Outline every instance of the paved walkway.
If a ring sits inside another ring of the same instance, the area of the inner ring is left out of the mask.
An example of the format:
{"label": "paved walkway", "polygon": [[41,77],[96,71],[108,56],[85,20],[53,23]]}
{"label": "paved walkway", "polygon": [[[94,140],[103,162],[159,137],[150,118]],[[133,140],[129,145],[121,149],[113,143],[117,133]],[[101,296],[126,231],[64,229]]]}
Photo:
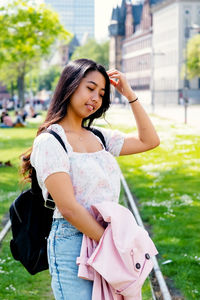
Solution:
{"label": "paved walkway", "polygon": [[[185,122],[185,107],[180,105],[172,106],[174,105],[171,105],[167,106],[159,106],[155,107],[155,114],[162,117],[172,120],[175,122],[181,123],[184,124]],[[193,126],[199,129],[200,131],[200,105],[189,105],[187,109],[186,116],[187,124],[191,126]],[[151,112],[153,110],[149,107],[145,107],[145,109],[149,112]]]}
{"label": "paved walkway", "polygon": [[[116,124],[126,124],[126,126],[129,124],[133,124],[132,112],[130,106],[128,105],[124,106],[120,105],[112,105],[108,112],[106,114],[106,120],[111,123]],[[175,123],[183,124],[184,126],[185,120],[185,111],[184,106],[181,106],[177,105],[175,106],[171,105],[167,106],[169,107],[163,106],[159,106],[155,107],[155,111],[154,112],[155,116],[161,117],[169,120]],[[187,112],[187,125],[192,126],[190,127],[195,127],[195,129],[200,131],[200,105],[192,105],[188,107]],[[143,106],[147,112],[152,117],[153,117],[152,110],[151,106],[145,105],[143,103]],[[102,120],[100,123],[104,123],[106,122]]]}

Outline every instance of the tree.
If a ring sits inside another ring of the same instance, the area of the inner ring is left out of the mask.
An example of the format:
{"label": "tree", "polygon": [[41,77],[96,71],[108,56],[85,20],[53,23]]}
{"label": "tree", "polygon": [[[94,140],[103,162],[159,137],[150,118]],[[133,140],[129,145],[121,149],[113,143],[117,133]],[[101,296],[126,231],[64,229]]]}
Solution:
{"label": "tree", "polygon": [[0,64],[1,74],[6,74],[8,69],[10,74],[1,76],[3,81],[6,83],[12,82],[13,79],[17,79],[18,95],[22,106],[24,106],[24,90],[25,76],[31,69],[39,64],[42,58],[43,58],[49,54],[51,50],[51,46],[59,39],[63,43],[68,43],[71,36],[64,28],[59,21],[58,15],[43,4],[34,4],[33,1],[19,0],[14,0],[5,6],[0,8]]}
{"label": "tree", "polygon": [[97,40],[91,39],[88,42],[82,46],[77,47],[71,58],[72,60],[82,58],[86,58],[91,59],[101,64],[107,69],[108,69],[109,63],[109,42],[107,41],[100,44],[95,41]]}
{"label": "tree", "polygon": [[192,79],[193,78],[197,76],[198,77],[200,77],[200,34],[199,34],[197,35],[196,35],[192,38],[189,41],[187,45],[187,62],[188,78]]}
{"label": "tree", "polygon": [[61,73],[61,68],[58,66],[52,66],[41,75],[40,76],[38,91],[39,90],[45,89],[49,91],[52,90],[53,90],[55,80],[57,83]]}

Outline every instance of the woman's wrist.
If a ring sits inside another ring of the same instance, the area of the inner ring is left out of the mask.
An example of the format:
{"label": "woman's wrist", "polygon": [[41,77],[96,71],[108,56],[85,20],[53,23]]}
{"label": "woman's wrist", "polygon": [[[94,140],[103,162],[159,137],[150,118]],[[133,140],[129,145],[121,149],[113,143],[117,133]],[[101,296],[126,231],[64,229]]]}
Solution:
{"label": "woman's wrist", "polygon": [[130,104],[136,102],[138,100],[138,96],[134,93],[131,95],[133,96],[127,97],[128,101]]}
{"label": "woman's wrist", "polygon": [[129,102],[135,100],[137,97],[137,95],[133,92],[126,96],[126,98],[127,98]]}
{"label": "woman's wrist", "polygon": [[129,100],[129,104],[136,102],[138,99],[138,97],[136,97],[136,98],[130,101]]}

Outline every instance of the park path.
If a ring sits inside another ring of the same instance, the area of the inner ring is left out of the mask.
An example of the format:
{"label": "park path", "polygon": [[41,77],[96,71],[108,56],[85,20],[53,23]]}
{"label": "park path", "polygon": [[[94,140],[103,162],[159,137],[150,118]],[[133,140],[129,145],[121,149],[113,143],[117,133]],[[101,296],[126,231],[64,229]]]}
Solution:
{"label": "park path", "polygon": [[[161,106],[157,106],[153,115],[151,112],[151,107],[143,105],[145,111],[149,114],[152,121],[155,125],[178,125],[184,129],[184,128],[188,127],[195,132],[200,134],[200,105],[188,106],[188,121],[186,125],[184,123],[184,106],[172,106],[167,107]],[[95,124],[107,124],[106,120],[113,125],[119,125],[124,126],[128,128],[136,125],[133,116],[131,109],[129,105],[124,106],[119,104],[112,104],[110,108],[106,113],[105,119],[97,120]]]}

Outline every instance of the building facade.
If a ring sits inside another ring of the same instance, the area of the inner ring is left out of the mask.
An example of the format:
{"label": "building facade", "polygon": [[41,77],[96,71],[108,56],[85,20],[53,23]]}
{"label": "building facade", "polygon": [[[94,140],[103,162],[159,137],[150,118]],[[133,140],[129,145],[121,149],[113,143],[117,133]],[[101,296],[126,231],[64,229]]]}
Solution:
{"label": "building facade", "polygon": [[[190,37],[197,33],[195,26],[200,28],[200,0],[175,0],[177,1],[167,0],[154,7],[152,11],[153,15],[153,50],[155,54],[152,68],[154,69],[153,80],[154,78],[154,98],[155,102],[164,104],[173,103],[184,104],[184,99],[190,103],[200,103],[200,82],[199,77],[189,81],[184,66],[187,58],[185,54],[186,45]],[[163,53],[163,55],[159,55],[159,53]]]}
{"label": "building facade", "polygon": [[45,0],[45,3],[48,4],[59,14],[61,23],[63,24],[66,29],[67,30],[75,35],[80,45],[82,42],[87,37],[85,36],[93,38],[94,36],[94,29],[95,25],[94,14],[95,14],[94,9],[94,0]]}
{"label": "building facade", "polygon": [[[152,36],[153,32],[152,25],[152,20],[151,7],[156,1],[151,1],[145,0],[142,7],[137,5],[135,6],[130,3],[126,3],[126,18],[125,37],[122,44],[122,70],[126,75],[133,89],[137,91],[138,95],[142,94],[142,98],[145,102],[150,103],[151,99],[151,95],[150,90],[152,83],[151,84],[152,72],[151,64],[152,62]],[[132,14],[132,23],[130,16],[128,16]]]}
{"label": "building facade", "polygon": [[[110,39],[110,67],[117,68],[125,73],[133,89],[138,91],[137,92],[139,96],[142,91],[142,97],[146,102],[150,102],[151,71],[151,61],[152,39],[152,21],[151,6],[162,0],[145,0],[143,4],[132,4],[132,1],[122,1],[122,6],[114,9],[112,14],[111,23],[109,27]],[[117,46],[120,44],[120,49],[114,49],[113,45]],[[120,43],[116,41],[120,38]],[[117,57],[114,53],[119,53]]]}
{"label": "building facade", "polygon": [[127,1],[123,0],[122,3],[121,7],[117,6],[117,7],[113,9],[112,13],[111,20],[109,27],[110,42],[109,51],[109,68],[115,68],[121,70],[122,58],[122,42],[125,35],[125,29],[126,9],[126,2]]}
{"label": "building facade", "polygon": [[[199,0],[164,0],[144,0],[143,4],[133,5],[131,1],[122,1],[122,5],[118,10],[123,8],[124,14],[123,22],[124,30],[121,35],[117,35],[111,27],[120,23],[119,18],[116,22],[113,17],[117,17],[114,9],[112,17],[111,24],[109,28],[110,36],[110,60],[112,63],[112,67],[117,67],[125,73],[132,87],[143,100],[154,108],[156,103],[163,104],[170,104],[168,103],[178,104],[185,99],[189,98],[191,102],[197,102],[200,97],[199,93],[200,83],[199,79],[192,80],[187,84],[189,88],[185,89],[185,82],[183,72],[183,68],[185,59],[184,55],[184,51],[186,43],[185,34],[185,27],[200,23],[200,4]],[[114,40],[120,37],[120,51],[113,48]],[[121,56],[119,61],[113,59],[115,53],[119,52]],[[191,37],[195,32],[191,30],[190,35]]]}

